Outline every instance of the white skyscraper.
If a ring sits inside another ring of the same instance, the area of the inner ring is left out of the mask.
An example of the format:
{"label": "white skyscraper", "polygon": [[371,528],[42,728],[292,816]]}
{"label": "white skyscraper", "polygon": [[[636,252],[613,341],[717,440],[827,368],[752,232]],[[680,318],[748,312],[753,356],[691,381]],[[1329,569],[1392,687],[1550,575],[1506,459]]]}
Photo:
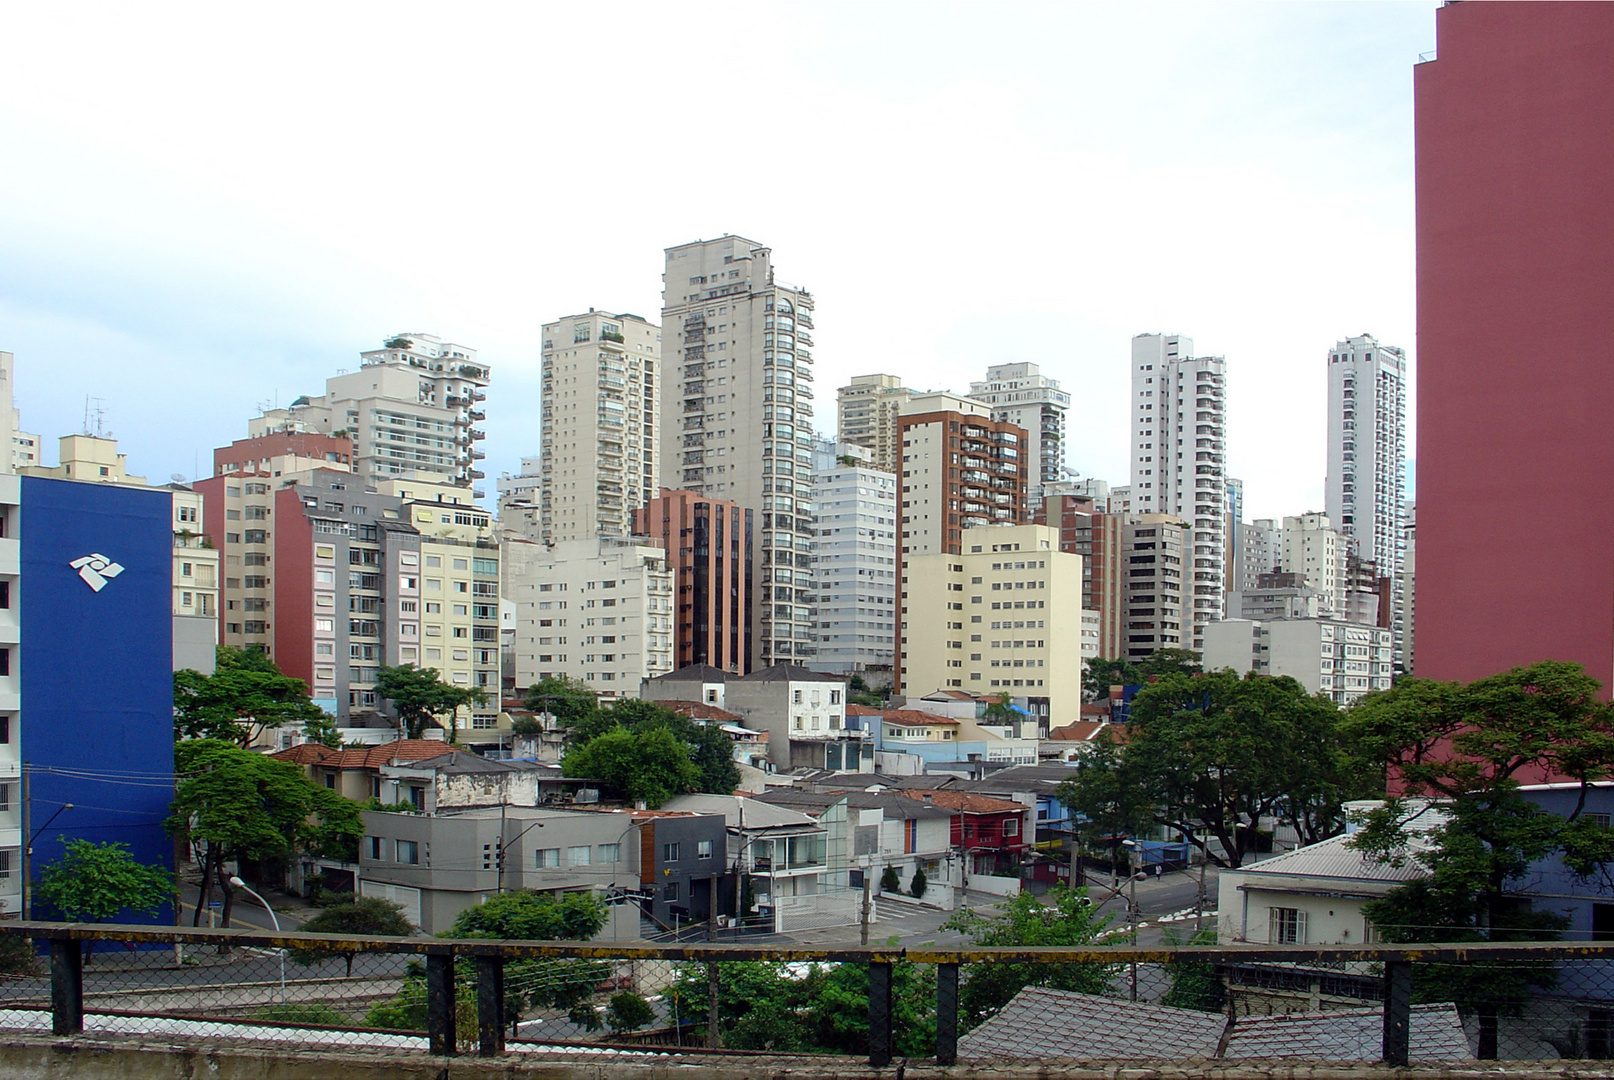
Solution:
{"label": "white skyscraper", "polygon": [[1325,490],[1325,512],[1361,559],[1374,561],[1386,576],[1394,577],[1401,571],[1403,544],[1402,523],[1406,445],[1406,358],[1404,349],[1379,344],[1372,335],[1361,335],[1338,342],[1329,353],[1328,469]]}
{"label": "white skyscraper", "polygon": [[1202,650],[1204,625],[1223,616],[1226,547],[1225,394],[1225,358],[1192,356],[1192,339],[1178,335],[1141,334],[1132,340],[1132,432],[1131,513],[1166,514],[1182,519],[1192,532],[1192,566],[1184,551],[1183,581],[1192,584],[1191,649]]}
{"label": "white skyscraper", "polygon": [[814,572],[818,588],[819,647],[814,669],[836,674],[863,673],[871,684],[889,685],[894,658],[894,637],[897,619],[896,516],[896,474],[870,465],[871,452],[860,446],[820,439],[815,449],[815,495],[818,535]]}
{"label": "white skyscraper", "polygon": [[539,499],[542,540],[553,543],[603,536],[624,537],[631,532],[631,514],[658,493],[660,478],[657,426],[660,422],[661,329],[635,315],[621,315],[593,310],[542,326],[542,416]]}
{"label": "white skyscraper", "polygon": [[808,663],[817,651],[813,579],[812,332],[813,299],[809,291],[775,281],[769,248],[739,236],[667,248],[662,311],[667,379],[661,436],[664,484],[738,503],[759,513],[754,561],[757,585],[753,592],[753,669],[783,662]]}
{"label": "white skyscraper", "polygon": [[1060,389],[1058,381],[1041,375],[1039,364],[1022,362],[989,366],[985,380],[971,383],[969,396],[992,406],[992,419],[1016,424],[1028,432],[1029,495],[1032,500],[1040,499],[1047,486],[1063,480],[1065,415],[1070,403],[1070,395]]}

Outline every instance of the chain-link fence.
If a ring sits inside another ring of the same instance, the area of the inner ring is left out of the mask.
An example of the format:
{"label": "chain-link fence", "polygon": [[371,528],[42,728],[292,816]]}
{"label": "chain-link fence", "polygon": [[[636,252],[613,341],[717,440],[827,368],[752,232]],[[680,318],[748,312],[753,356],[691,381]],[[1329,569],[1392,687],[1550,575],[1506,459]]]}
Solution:
{"label": "chain-link fence", "polygon": [[896,1058],[975,1062],[1284,1060],[1440,1064],[1476,1060],[1606,1059],[1614,1055],[1614,944],[1541,943],[1274,949],[1243,946],[937,949],[888,946],[808,949],[721,943],[604,945],[365,938],[38,924],[0,925],[5,972],[0,978],[0,1030],[203,1038],[243,1043],[402,1048],[438,1054],[538,1053],[853,1055],[880,1065]]}

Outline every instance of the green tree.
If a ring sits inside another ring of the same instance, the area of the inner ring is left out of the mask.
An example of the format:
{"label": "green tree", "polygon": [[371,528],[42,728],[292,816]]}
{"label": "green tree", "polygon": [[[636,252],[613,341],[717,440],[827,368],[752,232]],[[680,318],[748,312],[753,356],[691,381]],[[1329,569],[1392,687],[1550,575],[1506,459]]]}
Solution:
{"label": "green tree", "polygon": [[622,991],[610,997],[604,1020],[613,1032],[619,1035],[643,1027],[655,1019],[655,1012],[644,997],[630,991]]}
{"label": "green tree", "polygon": [[585,682],[565,676],[543,678],[528,688],[524,698],[525,707],[535,712],[547,712],[563,727],[569,727],[597,710],[597,695]]}
{"label": "green tree", "polygon": [[882,873],[880,881],[880,888],[882,892],[900,893],[901,885],[899,872],[894,865],[887,865]]}
{"label": "green tree", "polygon": [[[325,908],[301,925],[300,930],[311,933],[340,934],[350,936],[383,936],[406,937],[413,935],[415,930],[398,904],[375,897],[358,897],[351,903],[335,905]],[[289,954],[297,964],[311,966],[339,956],[346,960],[346,975],[351,976],[355,953],[351,950],[324,947],[312,949],[292,949]]]}
{"label": "green tree", "polygon": [[447,728],[456,742],[458,726],[454,719],[458,708],[483,704],[488,696],[479,689],[455,687],[441,681],[437,670],[430,668],[417,669],[413,664],[379,668],[376,681],[376,692],[392,704],[406,739],[420,739],[429,723],[441,725],[439,717],[448,716]]}
{"label": "green tree", "polygon": [[[1371,762],[1400,783],[1402,793],[1369,814],[1351,844],[1379,861],[1420,866],[1425,875],[1364,906],[1364,914],[1388,942],[1541,940],[1555,938],[1565,923],[1551,913],[1531,912],[1528,902],[1509,891],[1540,860],[1556,857],[1574,874],[1607,886],[1614,857],[1614,831],[1582,814],[1590,785],[1614,776],[1614,729],[1609,705],[1597,699],[1600,684],[1574,663],[1542,662],[1463,684],[1411,678],[1361,700],[1346,719],[1349,732]],[[1414,995],[1420,1000],[1451,1000],[1481,1012],[1481,1030],[1493,1032],[1496,1013],[1517,1010],[1532,988],[1553,985],[1554,975],[1542,965],[1480,964],[1420,966],[1414,973]],[[1520,792],[1521,779],[1545,774],[1579,786],[1577,803],[1566,816],[1548,812]],[[1437,798],[1438,825],[1427,828],[1430,812],[1412,796]],[[1494,1036],[1482,1037],[1481,1056],[1494,1056]]]}
{"label": "green tree", "polygon": [[[127,908],[154,916],[163,903],[173,896],[173,877],[165,868],[136,862],[126,844],[118,842],[98,843],[84,839],[64,840],[65,852],[62,858],[46,867],[38,880],[36,896],[58,909],[69,922],[106,922]],[[91,943],[86,940],[86,956]]]}
{"label": "green tree", "polygon": [[222,925],[229,927],[235,891],[228,884],[226,865],[308,852],[356,860],[358,839],[363,830],[358,804],[308,781],[297,767],[218,739],[180,741],[175,747],[176,795],[164,824],[170,833],[188,838],[202,872],[193,924],[199,926],[215,883],[223,893]]}
{"label": "green tree", "polygon": [[219,739],[245,746],[255,743],[265,730],[299,724],[306,739],[339,748],[341,740],[331,717],[310,700],[306,684],[282,673],[260,648],[217,647],[215,673],[206,676],[189,668],[173,674],[176,739]]}
{"label": "green tree", "polygon": [[569,748],[561,760],[562,776],[595,779],[622,793],[629,800],[642,801],[651,809],[657,808],[673,796],[694,790],[700,782],[700,771],[691,759],[689,748],[665,728],[657,726],[636,731],[617,727],[585,744]]}
{"label": "green tree", "polygon": [[921,866],[916,868],[910,883],[910,894],[916,898],[922,898],[928,886],[928,880]]}
{"label": "green tree", "polygon": [[1083,674],[1083,700],[1091,702],[1107,698],[1110,686],[1142,685],[1168,675],[1191,675],[1203,672],[1199,654],[1185,649],[1160,649],[1138,662],[1122,659],[1108,659],[1098,658],[1088,661]]}
{"label": "green tree", "polygon": [[[606,709],[593,712],[575,723],[569,730],[568,739],[571,749],[585,747],[603,735],[622,729],[638,736],[653,729],[663,729],[686,747],[689,760],[695,767],[697,776],[687,790],[730,795],[737,787],[741,778],[733,756],[733,741],[718,725],[686,716],[658,703],[636,699],[622,699]],[[667,783],[683,782],[676,777],[668,777]]]}
{"label": "green tree", "polygon": [[[985,916],[971,909],[962,910],[943,926],[964,933],[974,946],[1051,946],[1074,947],[1093,944],[1109,925],[1110,916],[1098,914],[1088,899],[1087,890],[1056,887],[1047,894],[1052,906],[1044,905],[1035,895],[1023,892],[996,906],[1000,915]],[[1036,985],[1089,994],[1105,994],[1115,973],[1115,965],[1079,964],[1028,964],[1009,962],[969,965],[964,972],[959,999],[961,1024],[967,1031],[994,1015],[1025,986]]]}
{"label": "green tree", "polygon": [[[524,892],[500,894],[461,912],[441,937],[516,940],[588,940],[603,927],[608,913],[604,903],[589,893],[568,893],[558,897]],[[569,959],[509,961],[505,970],[505,1017],[513,1025],[533,1008],[557,1009],[582,1017],[581,1004],[591,998],[611,975],[611,965],[605,961]],[[365,1021],[372,1026],[418,1031],[425,1026],[426,999],[423,969],[411,965],[396,995],[372,1007]],[[457,1000],[464,1010],[458,1019],[463,1031],[476,1031],[474,968],[468,959],[456,963]]]}
{"label": "green tree", "polygon": [[1321,695],[1309,696],[1293,678],[1239,677],[1228,670],[1197,675],[1167,674],[1140,689],[1132,702],[1124,747],[1104,732],[1059,790],[1059,797],[1078,817],[1076,828],[1085,846],[1113,843],[1117,838],[1162,828],[1187,836],[1214,864],[1235,869],[1255,846],[1256,830],[1262,816],[1275,815],[1316,840],[1333,834],[1343,822],[1343,802],[1367,792],[1340,730],[1337,705]]}
{"label": "green tree", "polygon": [[993,696],[983,713],[982,719],[999,724],[1007,723],[1013,720],[1016,714],[1012,705],[1010,696],[1006,691]]}

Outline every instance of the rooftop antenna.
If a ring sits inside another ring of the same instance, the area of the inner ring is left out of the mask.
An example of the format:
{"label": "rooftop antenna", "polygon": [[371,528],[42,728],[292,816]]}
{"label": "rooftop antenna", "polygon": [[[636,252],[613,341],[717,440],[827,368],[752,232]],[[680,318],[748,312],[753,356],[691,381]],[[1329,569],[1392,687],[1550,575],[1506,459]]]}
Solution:
{"label": "rooftop antenna", "polygon": [[105,430],[105,418],[104,399],[87,395],[85,401],[85,409],[83,427],[83,434],[99,438],[109,438],[111,433]]}

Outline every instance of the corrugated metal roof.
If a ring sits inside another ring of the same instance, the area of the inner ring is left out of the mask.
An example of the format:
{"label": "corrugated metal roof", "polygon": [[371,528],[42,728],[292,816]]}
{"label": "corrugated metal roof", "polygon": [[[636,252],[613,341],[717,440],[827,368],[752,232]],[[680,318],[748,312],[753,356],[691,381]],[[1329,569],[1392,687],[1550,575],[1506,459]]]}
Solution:
{"label": "corrugated metal roof", "polygon": [[1342,835],[1266,860],[1241,866],[1237,873],[1266,876],[1323,877],[1352,880],[1395,882],[1411,881],[1427,875],[1427,870],[1409,858],[1399,867],[1369,858],[1347,845],[1348,836]]}

